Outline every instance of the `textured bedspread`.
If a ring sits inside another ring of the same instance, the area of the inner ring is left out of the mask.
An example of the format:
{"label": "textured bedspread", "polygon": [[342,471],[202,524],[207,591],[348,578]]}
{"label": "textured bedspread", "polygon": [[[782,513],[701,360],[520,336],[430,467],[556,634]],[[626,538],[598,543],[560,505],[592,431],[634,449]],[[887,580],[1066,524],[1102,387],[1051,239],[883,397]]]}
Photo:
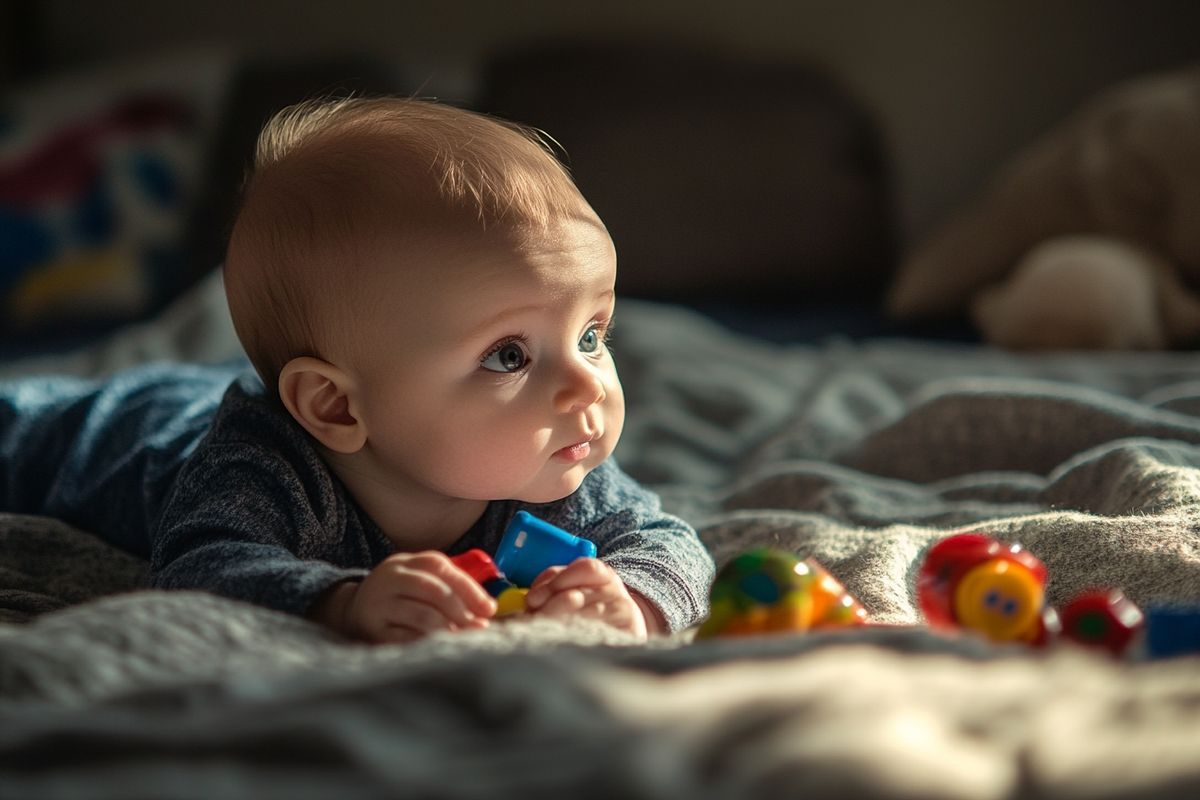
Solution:
{"label": "textured bedspread", "polygon": [[[304,621],[198,594],[114,591],[137,590],[145,566],[53,521],[8,516],[0,524],[0,603],[11,623],[0,627],[0,797],[652,797],[681,798],[827,796],[940,798],[1197,796],[1200,792],[1200,658],[1120,663],[1066,646],[1039,652],[936,637],[916,626],[690,644],[686,635],[639,648],[600,626],[522,620],[467,634],[437,636],[411,646],[373,648],[342,642]],[[626,303],[620,315],[614,344],[631,411],[618,456],[626,469],[659,488],[668,507],[695,523],[719,562],[748,547],[770,545],[817,557],[884,623],[918,623],[912,578],[926,546],[949,533],[978,528],[1021,542],[1048,564],[1051,603],[1093,586],[1117,586],[1137,602],[1200,602],[1200,363],[1190,354],[1018,357],[970,348],[887,342],[782,348],[740,339],[680,309]],[[151,342],[179,342],[166,355],[219,360],[232,352],[213,284],[157,324],[69,362],[74,371],[99,371],[147,355]],[[211,333],[201,340],[177,335],[198,325]]]}

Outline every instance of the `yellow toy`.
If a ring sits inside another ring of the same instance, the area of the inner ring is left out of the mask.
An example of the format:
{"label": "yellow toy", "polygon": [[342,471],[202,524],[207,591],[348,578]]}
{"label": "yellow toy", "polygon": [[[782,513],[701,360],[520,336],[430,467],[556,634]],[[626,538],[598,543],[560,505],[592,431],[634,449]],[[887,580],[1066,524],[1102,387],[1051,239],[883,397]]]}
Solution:
{"label": "yellow toy", "polygon": [[723,567],[717,576],[711,591],[711,614],[696,633],[698,639],[780,632],[802,633],[815,628],[856,626],[866,623],[866,611],[833,576],[812,559],[802,560],[791,553],[768,549],[755,549],[739,555]]}
{"label": "yellow toy", "polygon": [[502,617],[525,612],[525,599],[529,589],[512,586],[508,586],[496,597],[497,607],[496,617]]}

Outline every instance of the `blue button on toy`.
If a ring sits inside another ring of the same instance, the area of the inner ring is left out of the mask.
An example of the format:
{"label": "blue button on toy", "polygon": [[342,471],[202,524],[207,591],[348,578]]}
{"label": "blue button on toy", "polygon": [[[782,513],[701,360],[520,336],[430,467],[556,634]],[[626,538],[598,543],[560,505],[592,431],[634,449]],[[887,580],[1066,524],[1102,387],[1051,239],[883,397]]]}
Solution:
{"label": "blue button on toy", "polygon": [[548,567],[568,564],[577,559],[595,557],[597,552],[595,544],[589,540],[573,535],[524,511],[519,511],[508,525],[494,558],[495,564],[507,579],[521,587],[528,587]]}

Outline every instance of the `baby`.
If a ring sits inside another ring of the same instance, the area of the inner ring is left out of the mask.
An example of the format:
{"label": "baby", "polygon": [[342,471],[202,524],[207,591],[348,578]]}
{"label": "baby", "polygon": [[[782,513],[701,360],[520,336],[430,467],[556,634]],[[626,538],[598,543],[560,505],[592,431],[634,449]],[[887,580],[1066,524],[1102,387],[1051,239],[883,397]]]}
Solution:
{"label": "baby", "polygon": [[231,236],[223,274],[233,322],[258,376],[222,369],[159,364],[101,383],[50,378],[0,387],[0,482],[8,491],[8,510],[57,515],[150,558],[153,586],[197,588],[312,618],[346,635],[374,642],[404,642],[433,632],[487,626],[496,602],[449,558],[477,546],[494,553],[506,523],[522,508],[596,544],[599,556],[543,571],[529,591],[526,608],[537,615],[594,617],[640,638],[687,627],[703,618],[714,565],[690,525],[661,511],[657,497],[621,472],[610,456],[622,430],[625,403],[607,342],[614,310],[615,253],[606,228],[534,133],[481,115],[426,101],[385,98],[311,102],[285,110],[266,125]]}

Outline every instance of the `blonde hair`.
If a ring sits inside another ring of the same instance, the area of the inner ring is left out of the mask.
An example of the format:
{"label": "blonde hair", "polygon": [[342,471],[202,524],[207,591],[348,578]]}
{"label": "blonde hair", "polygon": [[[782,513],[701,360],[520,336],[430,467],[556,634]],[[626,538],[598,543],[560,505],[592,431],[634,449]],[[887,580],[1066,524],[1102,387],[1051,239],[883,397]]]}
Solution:
{"label": "blonde hair", "polygon": [[350,317],[352,288],[371,239],[382,234],[418,236],[433,231],[485,230],[491,226],[544,228],[587,207],[566,170],[554,156],[543,133],[516,124],[431,101],[388,97],[308,101],[282,110],[267,123],[258,137],[253,169],[246,182],[224,262],[226,293],[238,337],[263,381],[272,389],[285,363],[303,354],[324,358],[331,338]]}

